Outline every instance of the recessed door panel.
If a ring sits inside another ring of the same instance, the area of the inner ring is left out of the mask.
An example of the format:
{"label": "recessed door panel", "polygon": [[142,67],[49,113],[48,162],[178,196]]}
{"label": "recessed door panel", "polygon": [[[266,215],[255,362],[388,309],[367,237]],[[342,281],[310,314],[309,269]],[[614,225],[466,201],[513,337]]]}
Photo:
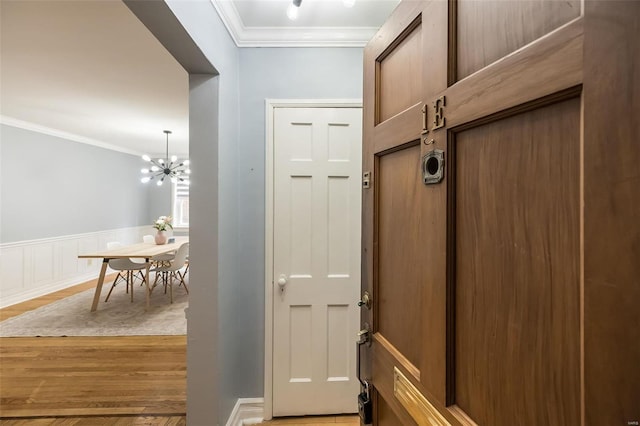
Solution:
{"label": "recessed door panel", "polygon": [[457,3],[457,81],[477,71],[574,19],[580,16],[580,0],[560,1],[537,0],[497,1],[460,0]]}
{"label": "recessed door panel", "polygon": [[422,72],[421,56],[422,42],[422,30],[418,20],[401,35],[394,45],[382,54],[378,60],[377,72],[378,76],[377,99],[379,111],[378,124],[401,112],[420,101],[422,84],[421,78]]}
{"label": "recessed door panel", "polygon": [[504,425],[525,424],[578,424],[580,416],[580,279],[579,266],[580,238],[579,182],[580,99],[572,99],[461,132],[455,136],[456,170],[455,206],[455,403],[478,424]]}
{"label": "recessed door panel", "polygon": [[420,339],[422,279],[423,269],[419,261],[422,253],[422,234],[421,218],[419,214],[423,201],[424,193],[420,179],[420,146],[415,144],[407,148],[380,156],[378,162],[378,209],[377,304],[376,331],[382,335],[415,366],[418,366],[422,343]]}

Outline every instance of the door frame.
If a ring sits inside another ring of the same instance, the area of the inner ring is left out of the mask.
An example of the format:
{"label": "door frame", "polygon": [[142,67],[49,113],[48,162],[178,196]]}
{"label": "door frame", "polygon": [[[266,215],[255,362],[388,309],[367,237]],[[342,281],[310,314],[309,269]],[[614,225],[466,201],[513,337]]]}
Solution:
{"label": "door frame", "polygon": [[265,124],[266,145],[265,150],[265,275],[264,279],[265,291],[265,323],[264,372],[264,420],[270,420],[273,416],[273,274],[273,241],[274,217],[273,213],[274,205],[274,134],[274,113],[276,108],[363,108],[362,99],[267,99],[265,101],[265,111],[266,115]]}

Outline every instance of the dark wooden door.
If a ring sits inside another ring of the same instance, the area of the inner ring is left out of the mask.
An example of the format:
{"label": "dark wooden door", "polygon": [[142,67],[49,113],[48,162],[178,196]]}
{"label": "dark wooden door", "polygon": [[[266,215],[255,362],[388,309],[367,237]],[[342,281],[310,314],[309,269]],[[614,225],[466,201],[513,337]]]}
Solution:
{"label": "dark wooden door", "polygon": [[[596,232],[585,227],[589,201],[603,185],[584,177],[593,160],[585,159],[585,131],[598,129],[584,120],[585,100],[603,93],[598,83],[585,88],[585,81],[603,73],[602,68],[585,75],[585,31],[590,22],[580,1],[403,1],[365,49],[365,67],[363,171],[368,182],[363,190],[363,290],[372,295],[371,309],[363,309],[362,324],[372,330],[371,346],[362,348],[363,374],[372,383],[375,425],[548,425],[613,424],[612,419],[634,422],[639,409],[624,395],[640,389],[638,368],[617,342],[607,341],[597,315],[584,291],[604,295],[602,274],[585,265],[588,242],[596,242]],[[618,381],[624,394],[604,405],[595,390],[604,383],[602,370],[594,367],[587,349],[593,349],[593,341],[616,346],[620,352],[602,358],[620,360],[629,377]],[[619,275],[617,290],[637,299],[639,291],[628,274],[640,272],[640,247],[626,239],[623,257],[634,258]],[[631,29],[616,36],[623,41],[638,29],[638,6],[627,2],[627,15],[613,14]],[[608,7],[592,9],[605,17],[589,31],[606,33],[616,27],[606,20]],[[637,331],[622,332],[631,354],[640,354]],[[617,142],[620,152],[639,153],[632,136]],[[640,315],[627,313],[614,320],[614,324],[637,323]],[[639,236],[638,223],[622,215],[632,235]],[[619,199],[638,209],[638,200],[625,191]],[[597,402],[605,412],[592,413],[584,402]],[[585,272],[601,280],[590,287]],[[614,71],[624,76],[624,65],[618,64]],[[613,250],[617,239],[606,237]],[[620,297],[606,301],[611,308]],[[594,40],[594,49],[603,47]]]}

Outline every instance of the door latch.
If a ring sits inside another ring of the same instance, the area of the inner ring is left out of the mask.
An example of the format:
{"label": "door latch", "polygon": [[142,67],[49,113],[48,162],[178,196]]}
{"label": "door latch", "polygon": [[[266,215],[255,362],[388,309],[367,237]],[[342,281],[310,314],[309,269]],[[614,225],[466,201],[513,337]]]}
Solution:
{"label": "door latch", "polygon": [[366,343],[369,347],[371,343],[370,338],[370,332],[368,328],[367,326],[367,328],[360,330],[357,334],[357,342],[358,346],[365,344]]}

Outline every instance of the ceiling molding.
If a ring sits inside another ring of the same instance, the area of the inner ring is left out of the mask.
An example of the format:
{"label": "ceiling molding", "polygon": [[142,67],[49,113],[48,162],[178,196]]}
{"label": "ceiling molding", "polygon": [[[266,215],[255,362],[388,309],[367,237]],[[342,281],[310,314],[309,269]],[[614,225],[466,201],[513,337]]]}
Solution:
{"label": "ceiling molding", "polygon": [[222,0],[210,0],[235,43],[239,47],[364,47],[380,28],[374,27],[289,27],[285,28],[275,27],[245,27],[233,2]]}
{"label": "ceiling molding", "polygon": [[137,156],[141,156],[143,153],[94,139],[93,139],[62,131],[52,128],[1,115],[0,116],[0,123],[6,125],[43,134],[68,140],[98,147]]}

